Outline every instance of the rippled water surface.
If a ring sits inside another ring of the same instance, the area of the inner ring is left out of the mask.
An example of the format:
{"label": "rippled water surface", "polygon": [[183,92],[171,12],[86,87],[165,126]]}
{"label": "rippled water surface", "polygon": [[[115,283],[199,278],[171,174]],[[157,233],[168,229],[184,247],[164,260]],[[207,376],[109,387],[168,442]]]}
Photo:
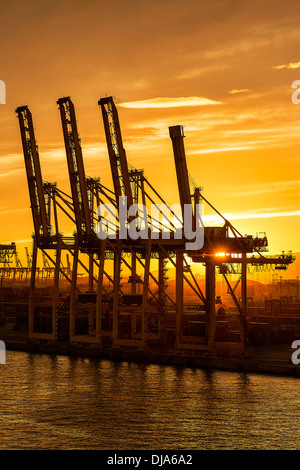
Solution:
{"label": "rippled water surface", "polygon": [[300,449],[300,438],[297,432],[300,412],[300,379],[204,370],[160,365],[148,365],[81,358],[8,351],[5,365],[0,365],[0,410],[1,430],[0,449],[138,449],[186,449]]}

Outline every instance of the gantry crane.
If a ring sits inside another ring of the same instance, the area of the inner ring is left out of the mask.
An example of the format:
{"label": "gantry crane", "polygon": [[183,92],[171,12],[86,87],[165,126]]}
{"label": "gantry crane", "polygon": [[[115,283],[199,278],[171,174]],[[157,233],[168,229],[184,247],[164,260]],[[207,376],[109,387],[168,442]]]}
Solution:
{"label": "gantry crane", "polygon": [[[69,210],[72,208],[69,200],[58,189],[55,184],[44,182],[42,176],[38,147],[36,142],[32,116],[28,106],[21,106],[16,109],[16,113],[19,120],[20,129],[29,193],[34,228],[32,260],[31,261],[31,275],[29,301],[29,338],[57,339],[58,331],[58,313],[57,304],[59,293],[59,281],[61,274],[70,282],[70,278],[66,275],[65,271],[61,266],[61,255],[62,249],[72,250],[74,247],[74,240],[70,237],[62,237],[59,231],[57,208],[62,206],[61,204],[63,200]],[[54,267],[54,290],[52,298],[52,311],[51,332],[37,332],[34,327],[35,319],[35,307],[37,303],[35,292],[38,250],[39,250],[50,260]],[[54,259],[46,250],[55,250],[56,254]],[[51,223],[51,218],[52,210],[54,217],[54,228]],[[68,215],[71,219],[73,215]]]}
{"label": "gantry crane", "polygon": [[[101,108],[108,151],[116,203],[119,211],[119,220],[121,213],[121,204],[123,207],[126,200],[125,207],[127,215],[129,210],[137,200],[133,201],[133,197],[126,153],[123,144],[119,119],[117,109],[112,97],[106,97],[101,99],[97,102]],[[123,240],[114,247],[114,284],[113,307],[113,337],[115,344],[118,340],[119,306],[119,292],[121,265],[122,260],[125,261],[122,256]],[[149,239],[145,249],[145,258],[144,271],[142,304],[141,309],[142,341],[145,341],[146,327],[146,308],[149,285],[150,259],[151,253],[151,240]],[[133,246],[130,251],[131,259],[131,265],[130,267],[131,275],[129,279],[132,287],[131,292],[135,297],[136,289],[136,283],[141,281],[136,272],[137,255]],[[136,331],[136,316],[132,314],[133,320],[132,330]],[[137,217],[128,217],[127,221],[137,223]]]}
{"label": "gantry crane", "polygon": [[[168,242],[162,235],[162,229],[165,224],[149,216],[147,221],[149,228],[156,226],[158,233],[158,239],[152,240],[150,235],[146,240],[136,240],[136,242],[118,239],[118,244],[114,249],[114,264],[115,282],[113,314],[114,324],[113,336],[115,344],[124,344],[124,340],[120,342],[118,333],[119,311],[119,298],[117,294],[117,285],[119,281],[121,262],[128,266],[131,273],[128,280],[131,284],[132,302],[136,300],[136,285],[142,286],[141,305],[141,315],[142,343],[145,344],[147,339],[147,314],[151,317],[151,309],[147,298],[150,293],[150,299],[155,306],[156,316],[158,316],[158,324],[159,338],[164,328],[165,301],[170,301],[174,309],[176,303],[167,292],[166,285],[166,265],[169,260],[174,264],[173,258],[174,242],[174,226],[167,225],[167,230],[172,231],[172,241],[170,247]],[[146,205],[146,201],[155,204],[154,200],[145,189],[145,185],[163,205],[167,206],[165,202],[145,177],[143,170],[138,170],[128,164],[125,150],[123,144],[117,108],[112,97],[105,97],[97,101],[101,108],[115,194],[120,214],[120,202],[125,196],[127,201],[127,211],[134,204],[138,211],[139,195],[144,208]],[[151,272],[150,267],[151,257],[158,260],[158,280]],[[128,217],[128,223],[139,224],[139,218],[136,213]],[[131,331],[136,332],[136,313],[131,314]],[[150,289],[150,279],[154,282],[158,289],[157,296]],[[128,253],[131,258],[131,265],[129,266],[121,251]],[[142,266],[143,274],[142,278],[137,275],[137,263]],[[198,296],[199,287],[193,287]],[[127,296],[126,302],[130,302]]]}
{"label": "gantry crane", "polygon": [[46,246],[49,242],[51,231],[51,227],[47,215],[44,190],[37,143],[36,143],[31,112],[26,105],[16,109],[19,120],[22,142],[24,158],[28,184],[31,207],[35,233],[35,238],[38,246]]}
{"label": "gantry crane", "polygon": [[[101,326],[102,320],[101,316],[102,310],[100,309],[102,300],[103,292],[107,294],[103,285],[103,277],[106,273],[103,269],[103,257],[106,253],[101,248],[103,244],[101,244],[94,229],[94,198],[96,197],[97,204],[99,205],[103,195],[107,196],[98,179],[90,178],[86,177],[83,159],[81,143],[78,131],[74,105],[70,97],[62,97],[57,102],[60,111],[68,168],[71,191],[74,209],[74,214],[76,229],[76,243],[72,275],[72,281],[70,319],[70,336],[71,340],[75,341],[77,337],[75,333],[76,311],[80,305],[76,305],[76,292],[75,288],[77,280],[78,264],[84,267],[84,265],[79,258],[79,252],[85,253],[89,259],[88,267],[89,285],[89,289],[85,296],[85,302],[88,294],[94,294],[93,293],[94,281],[99,285],[96,293],[96,322],[94,332],[94,310],[93,305],[89,305],[89,335],[82,336],[80,341],[97,342],[101,340]],[[99,267],[98,278],[97,280],[94,275],[94,263]],[[99,258],[99,264],[94,258],[95,253]],[[95,297],[90,295],[90,299],[94,299]],[[87,310],[88,305],[84,304]]]}
{"label": "gantry crane", "polygon": [[[151,339],[162,341],[165,334],[166,318],[169,314],[175,321],[175,346],[178,350],[193,349],[212,351],[216,348],[228,348],[228,344],[217,342],[215,338],[216,322],[216,309],[215,288],[217,267],[224,277],[240,316],[240,341],[232,346],[241,350],[245,348],[247,301],[247,265],[271,263],[281,266],[287,265],[293,261],[292,257],[268,258],[261,253],[267,248],[267,237],[242,236],[207,200],[198,186],[191,195],[187,164],[183,140],[184,136],[182,126],[171,126],[169,130],[172,142],[182,216],[181,222],[183,230],[191,221],[194,231],[200,219],[197,206],[204,201],[224,219],[224,225],[220,227],[204,227],[204,239],[202,248],[187,248],[186,242],[190,240],[184,229],[181,239],[176,236],[176,228],[171,219],[170,208],[144,175],[143,170],[137,170],[128,164],[122,138],[117,108],[112,97],[101,98],[98,102],[101,109],[113,182],[113,192],[101,185],[98,179],[86,178],[80,138],[78,132],[74,105],[68,96],[57,101],[60,110],[70,181],[71,197],[61,193],[55,185],[43,183],[31,115],[27,107],[17,108],[20,125],[35,232],[35,253],[38,247],[51,259],[46,249],[56,249],[55,273],[56,287],[61,266],[61,249],[67,249],[73,256],[73,261],[70,302],[70,340],[75,341],[101,343],[103,336],[111,336],[113,346],[125,345],[146,346]],[[161,203],[167,210],[167,224],[148,214],[144,222],[148,236],[132,239],[121,236],[120,216],[126,199],[126,210],[136,207],[137,213],[132,212],[126,221],[126,227],[133,223],[138,227],[139,223],[138,206],[140,195],[143,205]],[[93,294],[93,283],[97,284],[94,304],[90,306],[88,335],[75,334],[75,310],[82,307],[76,298],[77,274],[79,264],[89,273],[89,294]],[[117,208],[119,217],[114,238],[99,239],[95,231],[95,216],[94,197],[98,206],[104,199]],[[184,333],[187,315],[191,309],[184,303],[184,286],[185,282],[200,299],[195,309],[202,315],[208,329],[202,337],[187,337]],[[62,208],[61,201],[65,203],[76,228],[75,236],[66,242],[59,232],[57,207]],[[234,289],[226,276],[228,267],[234,263],[241,264],[241,300],[237,300]],[[205,295],[201,290],[187,258],[205,265]],[[166,287],[166,270],[168,265],[175,267],[175,300]],[[131,295],[124,294],[121,285],[122,265],[130,270]],[[43,337],[55,339],[57,335],[56,291],[53,302],[52,335]],[[102,329],[103,311],[112,312],[112,331]],[[106,272],[105,265],[108,260],[113,260],[113,276]],[[149,326],[153,320],[158,320],[157,332],[152,336]],[[80,259],[80,252],[89,255],[88,269]],[[121,334],[121,323],[130,322],[125,337]],[[110,294],[104,284],[105,275],[113,288]],[[151,264],[158,261],[158,276],[154,274]],[[191,206],[191,217],[186,219],[185,206]],[[33,332],[33,313],[30,315],[30,332]],[[141,267],[144,274],[137,276],[137,264]],[[53,206],[54,227],[51,223],[51,202]],[[36,253],[32,261],[32,268],[36,270]],[[141,295],[136,295],[137,283],[142,289]],[[93,275],[94,265],[98,267],[98,277]],[[158,232],[154,237],[151,230],[155,226]],[[91,328],[96,314],[96,329]],[[154,293],[150,281],[158,288]],[[225,257],[216,257],[221,251]],[[33,296],[34,281],[30,292]]]}
{"label": "gantry crane", "polygon": [[[203,246],[200,250],[189,252],[194,263],[200,262],[205,264],[206,295],[205,304],[208,317],[208,345],[210,349],[215,343],[216,315],[215,287],[216,279],[216,267],[223,276],[227,284],[229,292],[240,315],[240,343],[236,345],[244,351],[247,334],[247,326],[246,322],[247,310],[247,264],[274,264],[278,266],[286,266],[294,261],[291,255],[285,256],[269,257],[263,256],[262,252],[266,251],[268,243],[266,236],[260,237],[242,236],[234,226],[226,219],[222,215],[202,194],[201,188],[196,188],[193,196],[195,201],[193,219],[195,228],[197,214],[196,209],[196,201],[204,200],[223,220],[225,224],[221,227],[204,227],[204,241]],[[185,203],[191,205],[191,198],[189,182],[189,177],[183,140],[184,135],[182,126],[171,126],[169,131],[172,142],[180,201],[183,213]],[[236,286],[232,287],[227,277],[227,266],[234,263],[241,264],[241,276]],[[181,347],[186,347],[182,342],[182,329],[183,321],[178,320],[177,337]],[[239,282],[241,282],[241,295],[239,300],[235,294],[235,290]],[[179,291],[183,296],[183,289]]]}

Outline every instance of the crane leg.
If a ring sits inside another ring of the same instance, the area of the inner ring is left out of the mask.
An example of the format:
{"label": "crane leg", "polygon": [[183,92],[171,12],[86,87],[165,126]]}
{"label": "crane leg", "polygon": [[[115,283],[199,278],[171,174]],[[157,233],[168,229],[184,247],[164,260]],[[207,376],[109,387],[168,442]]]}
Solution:
{"label": "crane leg", "polygon": [[102,322],[102,303],[103,283],[104,271],[105,255],[105,251],[106,239],[101,242],[101,249],[99,255],[99,260],[98,281],[97,286],[96,309],[96,338],[97,342],[101,342]]}
{"label": "crane leg", "polygon": [[183,250],[177,249],[176,254],[176,302],[177,306],[176,317],[176,347],[178,348],[181,342],[183,330],[183,300],[184,296],[183,291],[184,287],[183,270]]}
{"label": "crane leg", "polygon": [[213,349],[215,340],[216,323],[215,300],[215,286],[216,282],[215,271],[215,261],[207,261],[205,267],[206,265],[206,296],[208,319],[209,317],[208,324],[208,344],[209,350]]}
{"label": "crane leg", "polygon": [[33,249],[32,255],[31,274],[30,284],[29,301],[29,338],[31,338],[33,333],[34,333],[34,297],[35,285],[36,275],[37,269],[36,271],[37,259],[37,242],[35,237],[34,236]]}

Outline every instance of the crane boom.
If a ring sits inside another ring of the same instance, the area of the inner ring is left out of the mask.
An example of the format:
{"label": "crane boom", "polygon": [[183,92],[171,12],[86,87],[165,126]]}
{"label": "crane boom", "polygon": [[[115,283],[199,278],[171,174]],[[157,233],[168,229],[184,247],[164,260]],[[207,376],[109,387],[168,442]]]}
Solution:
{"label": "crane boom", "polygon": [[127,198],[127,210],[133,203],[133,199],[129,176],[129,174],[126,153],[123,145],[117,109],[111,96],[99,99],[98,103],[101,107],[107,144],[115,194],[117,203],[119,206],[119,197],[126,196]]}
{"label": "crane boom", "polygon": [[49,220],[47,216],[43,183],[38,148],[36,143],[31,112],[30,111],[27,106],[22,106],[15,109],[19,120],[19,122],[26,170],[34,227],[36,239],[38,246],[46,245],[51,229]]}
{"label": "crane boom", "polygon": [[81,145],[77,127],[74,105],[69,97],[59,98],[57,102],[60,110],[65,146],[68,166],[70,183],[74,207],[74,211],[76,226],[79,242],[82,243],[85,236],[89,237],[92,231],[91,218],[87,188],[84,166]]}
{"label": "crane boom", "polygon": [[172,142],[176,171],[179,192],[180,202],[183,210],[185,204],[191,204],[191,198],[189,180],[183,138],[184,140],[184,136],[182,126],[173,126],[169,127],[169,131]]}

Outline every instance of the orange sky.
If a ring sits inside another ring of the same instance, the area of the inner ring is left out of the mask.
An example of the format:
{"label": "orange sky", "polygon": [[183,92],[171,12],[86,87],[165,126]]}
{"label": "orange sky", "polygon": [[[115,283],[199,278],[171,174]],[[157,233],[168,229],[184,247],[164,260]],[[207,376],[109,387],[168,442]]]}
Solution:
{"label": "orange sky", "polygon": [[0,48],[1,52],[0,79],[5,81],[7,90],[6,105],[0,105],[0,242],[5,243],[15,241],[22,257],[24,246],[29,246],[33,228],[18,123],[14,110],[21,105],[28,105],[32,113],[41,158],[43,178],[47,181],[56,181],[60,188],[70,192],[60,119],[56,101],[63,96],[71,96],[75,106],[84,155],[87,176],[100,176],[102,182],[112,189],[103,125],[97,99],[112,94],[118,106],[123,138],[128,160],[135,168],[143,168],[148,179],[170,203],[179,202],[172,148],[167,127],[179,124],[185,127],[185,145],[189,170],[196,183],[204,188],[204,195],[244,234],[267,232],[271,252],[300,251],[300,155],[300,106],[292,103],[292,82],[300,78],[299,35],[299,1],[232,1],[170,0],[60,1],[42,2],[34,0],[23,2],[14,0],[1,5]]}

